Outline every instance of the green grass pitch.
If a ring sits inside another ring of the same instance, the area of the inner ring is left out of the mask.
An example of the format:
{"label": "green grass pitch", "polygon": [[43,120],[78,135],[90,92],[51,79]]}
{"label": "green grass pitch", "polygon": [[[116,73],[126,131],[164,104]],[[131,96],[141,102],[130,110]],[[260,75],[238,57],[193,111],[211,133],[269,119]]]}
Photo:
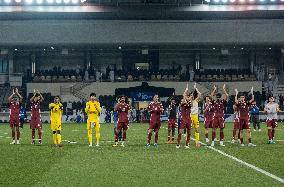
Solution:
{"label": "green grass pitch", "polygon": [[[130,128],[127,132],[127,140],[126,147],[112,147],[114,137],[113,134],[113,124],[101,124],[101,146],[89,148],[87,144],[87,133],[85,124],[63,124],[62,136],[62,140],[76,141],[77,143],[73,144],[63,141],[64,146],[61,148],[51,146],[52,142],[51,130],[48,124],[44,124],[43,145],[39,146],[31,145],[31,132],[27,123],[22,131],[22,138],[21,145],[9,145],[10,141],[10,129],[8,125],[1,124],[0,127],[0,174],[0,186],[123,186],[226,186],[284,186],[281,183],[218,153],[209,149],[205,146],[196,149],[192,141],[190,149],[176,149],[174,144],[166,145],[167,133],[167,125],[163,124],[159,135],[159,146],[157,150],[153,146],[149,149],[145,148],[148,124],[131,124]],[[258,146],[253,148],[247,147],[241,147],[237,144],[232,144],[226,141],[231,141],[232,131],[232,124],[228,123],[225,131],[226,147],[215,146],[216,148],[275,175],[283,179],[284,177],[284,125],[280,123],[276,133],[277,144],[273,145],[267,145],[267,132],[265,124],[262,122],[262,132],[252,132],[252,140]],[[204,141],[203,125],[201,125],[201,140]],[[219,137],[219,131],[216,136]]]}

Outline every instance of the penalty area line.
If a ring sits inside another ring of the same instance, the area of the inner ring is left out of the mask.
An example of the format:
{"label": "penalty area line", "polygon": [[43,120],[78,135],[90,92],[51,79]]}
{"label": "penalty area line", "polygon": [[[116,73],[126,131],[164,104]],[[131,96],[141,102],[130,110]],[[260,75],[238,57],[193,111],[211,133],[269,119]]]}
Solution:
{"label": "penalty area line", "polygon": [[[233,160],[252,169],[269,177],[283,184],[284,184],[284,179],[281,178],[266,171],[258,167],[248,163],[242,160],[238,159],[238,158],[228,154],[220,150],[210,146],[207,146],[205,143],[201,142],[200,142],[201,144],[214,151],[219,153],[220,154]],[[191,138],[194,140],[196,139]]]}

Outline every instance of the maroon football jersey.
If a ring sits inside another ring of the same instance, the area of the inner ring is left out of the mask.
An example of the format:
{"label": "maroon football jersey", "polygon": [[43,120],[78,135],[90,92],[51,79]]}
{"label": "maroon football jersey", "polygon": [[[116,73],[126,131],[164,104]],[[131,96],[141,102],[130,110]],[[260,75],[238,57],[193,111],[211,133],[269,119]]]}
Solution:
{"label": "maroon football jersey", "polygon": [[224,113],[226,102],[226,101],[222,99],[223,100],[217,100],[212,102],[214,107],[214,117],[224,117]]}
{"label": "maroon football jersey", "polygon": [[206,120],[211,120],[213,119],[214,111],[214,107],[213,103],[209,102],[210,103],[204,103],[204,107],[203,105],[205,111],[204,112],[204,118],[206,118]]}
{"label": "maroon football jersey", "polygon": [[128,112],[130,108],[130,106],[126,103],[118,103],[115,107],[115,109],[118,113],[118,122],[128,122]]}
{"label": "maroon football jersey", "polygon": [[40,102],[39,101],[35,102],[33,101],[31,104],[31,116],[33,117],[40,116]]}
{"label": "maroon football jersey", "polygon": [[9,104],[10,118],[11,120],[11,118],[16,119],[14,118],[19,118],[20,110],[20,106],[21,106],[20,102],[10,102]]}
{"label": "maroon football jersey", "polygon": [[249,112],[251,104],[248,102],[241,102],[241,101],[235,106],[237,106],[239,113],[239,119],[249,120],[250,116],[250,110]]}
{"label": "maroon football jersey", "polygon": [[181,103],[180,107],[181,113],[181,120],[191,120],[190,114],[191,112],[191,102],[187,103]]}
{"label": "maroon football jersey", "polygon": [[163,107],[162,103],[158,102],[154,103],[156,102],[151,102],[148,107],[148,109],[151,115],[150,118],[150,122],[160,122],[160,115],[163,111],[164,110]]}
{"label": "maroon football jersey", "polygon": [[168,108],[169,110],[169,114],[168,119],[176,119],[177,109],[178,108],[174,105],[170,104]]}

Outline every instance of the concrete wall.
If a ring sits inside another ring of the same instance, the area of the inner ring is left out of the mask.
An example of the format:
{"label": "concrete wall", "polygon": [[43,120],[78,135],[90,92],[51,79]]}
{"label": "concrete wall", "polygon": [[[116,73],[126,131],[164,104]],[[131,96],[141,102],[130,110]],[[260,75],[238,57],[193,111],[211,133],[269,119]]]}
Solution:
{"label": "concrete wall", "polygon": [[53,96],[60,95],[60,88],[61,86],[66,87],[74,85],[76,83],[27,83],[27,94],[29,93],[33,93],[33,89],[38,89],[40,92],[45,93],[51,93]]}

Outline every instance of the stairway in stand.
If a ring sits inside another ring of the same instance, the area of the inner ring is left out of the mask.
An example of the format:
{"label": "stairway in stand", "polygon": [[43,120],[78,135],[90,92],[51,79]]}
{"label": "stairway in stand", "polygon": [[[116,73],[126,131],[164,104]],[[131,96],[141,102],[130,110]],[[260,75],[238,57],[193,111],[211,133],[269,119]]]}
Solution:
{"label": "stairway in stand", "polygon": [[87,100],[88,98],[88,96],[87,96],[83,93],[80,91],[82,90],[86,87],[90,85],[92,83],[86,82],[79,82],[67,87],[61,87],[60,90],[60,94],[63,95],[73,95],[78,98],[82,100]]}
{"label": "stairway in stand", "polygon": [[274,96],[281,95],[283,95],[284,97],[284,84],[280,84],[278,85],[276,90],[272,90],[274,91],[272,92]]}
{"label": "stairway in stand", "polygon": [[278,82],[277,89],[272,91],[273,95],[277,96],[275,95],[283,95],[284,97],[284,73],[282,72],[283,73],[280,72],[279,76],[278,74]]}

